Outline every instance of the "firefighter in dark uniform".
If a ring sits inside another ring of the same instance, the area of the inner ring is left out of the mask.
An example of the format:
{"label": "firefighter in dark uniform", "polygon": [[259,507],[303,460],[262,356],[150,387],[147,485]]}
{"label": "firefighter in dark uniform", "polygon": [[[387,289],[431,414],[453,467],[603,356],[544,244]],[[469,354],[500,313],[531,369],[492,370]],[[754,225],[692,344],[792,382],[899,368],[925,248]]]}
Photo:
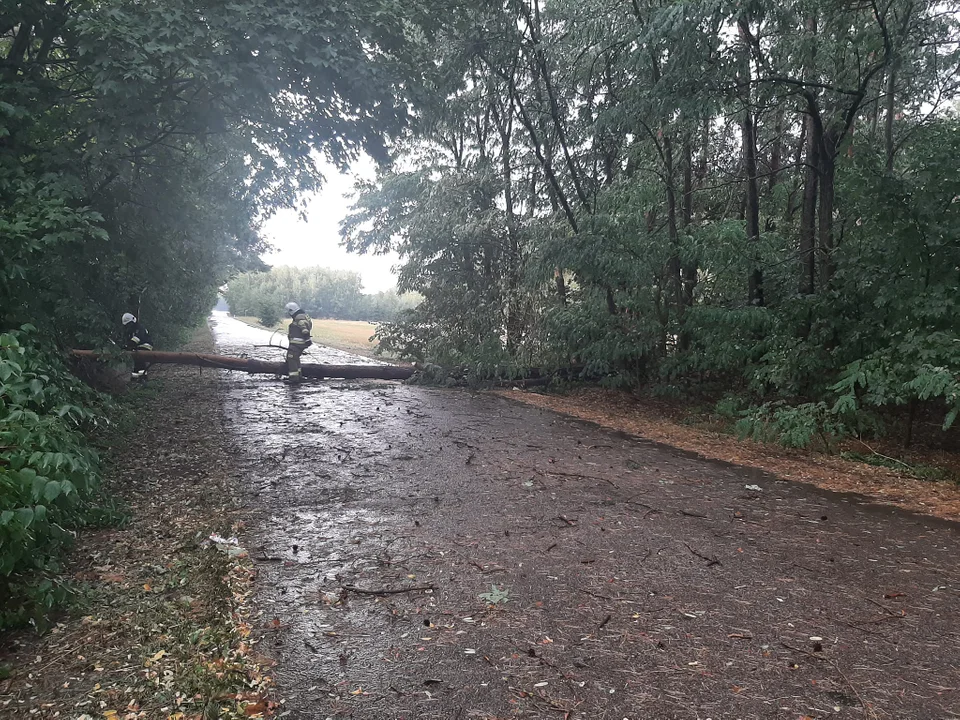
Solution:
{"label": "firefighter in dark uniform", "polygon": [[153,349],[149,332],[137,319],[132,313],[123,313],[122,322],[124,330],[124,349],[134,351],[134,368],[131,378],[136,379],[143,379],[146,375],[147,363],[138,357],[137,350],[144,350],[148,351]]}
{"label": "firefighter in dark uniform", "polygon": [[296,302],[288,302],[285,307],[291,317],[291,321],[288,331],[288,346],[286,356],[288,375],[287,383],[298,384],[302,382],[300,358],[303,353],[312,343],[311,337],[312,325],[312,320],[300,307]]}

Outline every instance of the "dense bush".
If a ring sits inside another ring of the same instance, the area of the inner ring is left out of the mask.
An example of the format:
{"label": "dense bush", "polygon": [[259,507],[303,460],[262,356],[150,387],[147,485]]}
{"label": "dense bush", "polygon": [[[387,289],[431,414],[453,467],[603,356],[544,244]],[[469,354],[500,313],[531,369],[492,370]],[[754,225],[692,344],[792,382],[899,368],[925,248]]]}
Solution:
{"label": "dense bush", "polygon": [[72,375],[54,353],[41,349],[35,329],[27,325],[19,331],[0,334],[0,628],[31,620],[42,624],[45,613],[65,596],[64,589],[57,577],[61,550],[72,541],[72,530],[98,517],[99,464],[97,454],[90,446],[85,433],[106,421],[103,408],[107,401]]}

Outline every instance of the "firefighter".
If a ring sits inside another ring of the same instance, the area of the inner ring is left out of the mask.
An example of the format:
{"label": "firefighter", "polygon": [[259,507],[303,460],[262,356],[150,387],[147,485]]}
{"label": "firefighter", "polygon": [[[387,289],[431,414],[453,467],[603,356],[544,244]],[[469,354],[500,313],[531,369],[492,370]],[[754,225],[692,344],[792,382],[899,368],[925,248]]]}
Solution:
{"label": "firefighter", "polygon": [[284,306],[291,317],[291,321],[288,331],[288,346],[286,356],[288,375],[287,382],[291,384],[299,384],[302,380],[300,358],[302,354],[312,343],[311,338],[312,320],[300,307],[296,302],[289,302]]}
{"label": "firefighter", "polygon": [[141,379],[146,377],[147,363],[139,357],[136,351],[143,350],[149,351],[153,349],[149,332],[137,319],[132,313],[125,313],[121,316],[124,330],[124,349],[134,351],[134,368],[131,375],[131,379]]}

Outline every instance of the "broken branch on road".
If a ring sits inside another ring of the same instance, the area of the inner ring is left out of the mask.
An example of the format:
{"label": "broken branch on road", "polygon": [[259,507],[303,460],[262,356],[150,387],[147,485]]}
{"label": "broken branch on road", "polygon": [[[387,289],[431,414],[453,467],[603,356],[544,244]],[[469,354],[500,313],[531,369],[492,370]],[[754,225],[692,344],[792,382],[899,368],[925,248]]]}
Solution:
{"label": "broken branch on road", "polygon": [[433,585],[414,586],[403,588],[383,588],[377,589],[373,588],[367,589],[349,585],[344,585],[342,589],[359,594],[374,595],[383,595],[400,594],[409,592],[424,591],[432,591],[436,589]]}
{"label": "broken branch on road", "polygon": [[701,559],[707,561],[707,567],[710,567],[714,565],[722,565],[721,561],[716,557],[710,557],[699,552],[695,550],[688,544],[685,541],[684,544],[691,553]]}

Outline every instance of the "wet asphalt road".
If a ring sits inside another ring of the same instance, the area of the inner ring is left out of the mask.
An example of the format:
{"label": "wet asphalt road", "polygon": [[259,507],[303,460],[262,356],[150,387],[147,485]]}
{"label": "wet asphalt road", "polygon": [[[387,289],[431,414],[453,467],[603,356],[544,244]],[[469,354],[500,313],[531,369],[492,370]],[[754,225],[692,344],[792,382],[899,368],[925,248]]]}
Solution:
{"label": "wet asphalt road", "polygon": [[[486,394],[416,388],[388,382],[322,381],[291,389],[275,379],[222,372],[222,406],[237,452],[252,522],[246,542],[259,566],[264,633],[261,648],[276,657],[278,687],[292,718],[380,719],[543,718],[638,720],[648,718],[960,718],[960,530],[957,525],[881,507],[693,456]],[[211,320],[220,351],[277,360],[281,351],[253,348],[269,335],[219,314]],[[367,362],[338,351],[313,347],[304,362]]]}

